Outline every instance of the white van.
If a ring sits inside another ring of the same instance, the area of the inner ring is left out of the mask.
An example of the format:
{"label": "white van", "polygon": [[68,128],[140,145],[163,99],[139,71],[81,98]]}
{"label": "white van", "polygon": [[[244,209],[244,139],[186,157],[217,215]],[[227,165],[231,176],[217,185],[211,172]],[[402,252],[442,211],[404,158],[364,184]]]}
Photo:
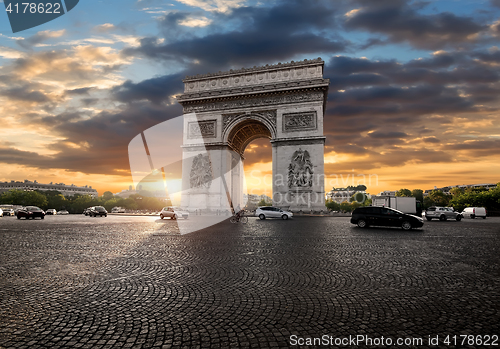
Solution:
{"label": "white van", "polygon": [[464,218],[469,218],[473,219],[477,217],[481,217],[484,219],[486,219],[487,212],[485,208],[483,207],[467,207],[461,213]]}

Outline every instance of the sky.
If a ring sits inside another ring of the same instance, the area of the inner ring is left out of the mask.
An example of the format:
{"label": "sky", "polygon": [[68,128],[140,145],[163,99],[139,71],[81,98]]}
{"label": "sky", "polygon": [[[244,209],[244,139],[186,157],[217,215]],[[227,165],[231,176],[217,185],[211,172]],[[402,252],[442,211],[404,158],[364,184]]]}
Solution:
{"label": "sky", "polygon": [[[13,34],[4,11],[0,16],[0,181],[30,180],[92,186],[101,194],[107,190],[118,192],[132,184],[127,148],[130,141],[143,130],[182,114],[182,109],[174,97],[183,91],[184,76],[321,57],[325,62],[324,77],[331,79],[324,119],[326,188],[365,184],[373,195],[383,190],[414,189],[431,189],[435,186],[500,182],[500,0],[445,0],[441,1],[365,0],[314,1],[308,0],[267,1],[223,0],[128,0],[82,1],[66,15],[34,28]],[[253,141],[245,151],[245,171],[249,193],[271,195],[271,147],[268,139]]]}

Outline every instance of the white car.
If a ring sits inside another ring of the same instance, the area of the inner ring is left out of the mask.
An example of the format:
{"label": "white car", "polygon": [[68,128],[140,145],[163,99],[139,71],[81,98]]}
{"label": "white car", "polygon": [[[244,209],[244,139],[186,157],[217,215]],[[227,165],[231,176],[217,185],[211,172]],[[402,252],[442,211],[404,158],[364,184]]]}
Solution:
{"label": "white car", "polygon": [[3,211],[4,210],[0,209],[0,217],[3,217]]}
{"label": "white car", "polygon": [[176,207],[164,207],[160,213],[160,218],[163,219],[166,217],[168,217],[175,220],[176,219],[181,218],[188,219],[189,215],[189,212],[183,211]]}
{"label": "white car", "polygon": [[263,220],[267,218],[281,218],[284,220],[286,220],[293,217],[293,213],[288,211],[285,211],[279,208],[270,206],[264,206],[262,207],[258,207],[255,212],[255,216],[259,217],[262,221]]}
{"label": "white car", "polygon": [[463,217],[468,217],[472,219],[476,218],[477,217],[481,217],[484,219],[486,219],[487,213],[486,209],[483,207],[467,207],[461,213]]}
{"label": "white car", "polygon": [[62,211],[58,211],[57,214],[58,215],[67,215],[70,213],[66,210],[60,210]]}

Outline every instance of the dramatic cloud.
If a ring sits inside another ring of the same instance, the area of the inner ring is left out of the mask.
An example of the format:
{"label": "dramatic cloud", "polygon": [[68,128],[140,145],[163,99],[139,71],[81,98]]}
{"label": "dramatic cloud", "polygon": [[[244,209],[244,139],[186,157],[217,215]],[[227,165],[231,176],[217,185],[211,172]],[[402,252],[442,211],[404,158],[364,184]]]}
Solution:
{"label": "dramatic cloud", "polygon": [[124,49],[124,55],[137,55],[159,60],[188,62],[197,62],[198,66],[207,69],[224,69],[251,64],[286,60],[297,55],[312,54],[319,52],[332,53],[345,51],[348,46],[348,42],[340,37],[331,34],[327,35],[314,31],[335,30],[335,10],[326,2],[293,1],[279,2],[275,7],[244,7],[236,8],[227,13],[219,13],[215,15],[214,24],[209,26],[214,30],[218,30],[218,23],[237,23],[236,28],[232,30],[224,30],[206,35],[202,37],[182,36],[183,40],[175,40],[181,33],[185,33],[185,29],[180,29],[179,25],[188,20],[188,13],[184,12],[167,13],[160,22],[166,38],[149,37],[142,39],[139,47]]}
{"label": "dramatic cloud", "polygon": [[397,43],[406,42],[419,48],[428,49],[438,49],[475,41],[480,33],[486,30],[487,26],[479,23],[471,17],[458,16],[449,12],[444,12],[436,14],[421,14],[411,5],[402,1],[361,1],[365,6],[350,12],[346,15],[345,26],[349,29],[363,30],[373,33],[385,34],[391,42]]}

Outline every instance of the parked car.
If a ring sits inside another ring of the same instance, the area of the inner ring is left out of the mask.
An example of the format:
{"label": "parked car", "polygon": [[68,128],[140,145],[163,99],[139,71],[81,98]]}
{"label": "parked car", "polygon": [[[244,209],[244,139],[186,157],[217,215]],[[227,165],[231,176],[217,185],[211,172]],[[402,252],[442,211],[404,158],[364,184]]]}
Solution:
{"label": "parked car", "polygon": [[89,216],[97,217],[98,216],[102,217],[103,216],[107,217],[107,210],[102,206],[93,206],[95,207],[91,207],[89,212]]}
{"label": "parked car", "polygon": [[482,207],[467,207],[461,213],[463,217],[468,217],[472,219],[474,219],[477,217],[481,217],[486,220],[487,212],[486,208]]}
{"label": "parked car", "polygon": [[0,208],[3,212],[3,216],[13,216],[15,215],[14,210],[12,207],[8,207],[13,205],[3,205]]}
{"label": "parked car", "polygon": [[113,207],[111,211],[111,213],[125,213],[125,208],[119,207]]}
{"label": "parked car", "polygon": [[390,208],[382,207],[369,206],[357,208],[352,212],[351,223],[357,225],[361,228],[365,228],[371,226],[391,226],[400,227],[405,230],[410,230],[413,228],[419,228],[423,226],[424,222],[422,218],[410,214],[406,214],[400,211]]}
{"label": "parked car", "polygon": [[160,218],[163,219],[166,217],[176,220],[175,219],[181,218],[188,219],[189,217],[189,212],[183,211],[179,209],[181,208],[175,207],[165,207],[161,210],[160,214]]}
{"label": "parked car", "polygon": [[4,216],[3,211],[4,210],[0,209],[0,217],[3,217]]}
{"label": "parked car", "polygon": [[259,219],[263,220],[267,218],[281,218],[284,220],[286,220],[293,217],[293,213],[288,211],[285,211],[279,208],[270,206],[261,206],[263,207],[258,207],[255,212],[255,216],[259,217]]}
{"label": "parked car", "polygon": [[425,217],[429,222],[433,219],[438,219],[441,221],[445,221],[449,219],[454,219],[452,220],[460,221],[463,217],[461,213],[454,211],[453,208],[449,207],[443,207],[433,206],[428,208],[425,212]]}
{"label": "parked car", "polygon": [[58,212],[54,209],[47,209],[45,213],[47,214],[45,215],[56,215],[57,213]]}
{"label": "parked car", "polygon": [[89,208],[84,209],[83,213],[86,217],[87,216],[90,214],[90,211],[92,207],[87,207]]}
{"label": "parked car", "polygon": [[66,210],[62,210],[58,212],[57,211],[57,215],[67,215],[70,213]]}
{"label": "parked car", "polygon": [[38,207],[34,206],[27,206],[23,208],[22,208],[17,211],[17,218],[20,219],[23,217],[27,219],[34,219],[37,217],[41,217],[39,218],[44,219],[45,213],[43,210]]}

